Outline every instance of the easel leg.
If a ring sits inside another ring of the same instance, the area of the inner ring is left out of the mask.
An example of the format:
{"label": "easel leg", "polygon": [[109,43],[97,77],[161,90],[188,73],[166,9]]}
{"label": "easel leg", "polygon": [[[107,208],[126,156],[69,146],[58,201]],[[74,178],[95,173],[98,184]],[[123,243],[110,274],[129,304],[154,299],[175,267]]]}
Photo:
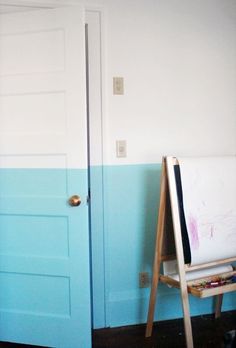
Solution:
{"label": "easel leg", "polygon": [[172,217],[174,232],[176,250],[179,276],[180,280],[180,286],[184,318],[184,322],[185,334],[187,348],[193,348],[193,342],[191,321],[190,314],[187,287],[186,277],[185,273],[184,254],[183,250],[182,239],[179,209],[179,203],[177,195],[175,174],[174,169],[173,162],[171,158],[167,159],[167,169],[169,185],[171,205],[172,211]]}
{"label": "easel leg", "polygon": [[148,317],[147,321],[146,332],[145,336],[150,337],[152,333],[153,321],[154,317],[157,289],[159,280],[160,272],[160,267],[162,260],[162,249],[164,229],[164,225],[166,210],[167,181],[166,172],[165,160],[163,157],[162,164],[161,185],[160,200],[158,217],[158,221],[156,237],[155,253],[153,267],[153,274],[151,291],[149,303]]}
{"label": "easel leg", "polygon": [[153,275],[151,291],[149,303],[148,317],[147,322],[145,337],[150,337],[152,333],[153,324],[155,308],[157,292],[158,282],[159,282],[160,268],[160,264],[159,260],[155,260],[154,262]]}
{"label": "easel leg", "polygon": [[215,309],[215,319],[216,319],[220,318],[221,314],[221,311],[223,299],[223,294],[220,294],[216,296]]}
{"label": "easel leg", "polygon": [[193,342],[192,329],[190,313],[189,306],[188,295],[187,290],[187,286],[185,289],[181,289],[182,304],[183,308],[184,320],[184,324],[185,334],[186,344],[187,348],[193,348]]}

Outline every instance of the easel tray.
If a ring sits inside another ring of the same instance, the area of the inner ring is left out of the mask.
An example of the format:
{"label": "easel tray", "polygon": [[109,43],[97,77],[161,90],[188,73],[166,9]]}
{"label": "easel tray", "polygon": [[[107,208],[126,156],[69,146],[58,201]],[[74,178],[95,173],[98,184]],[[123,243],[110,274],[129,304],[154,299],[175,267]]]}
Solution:
{"label": "easel tray", "polygon": [[[236,275],[236,271],[231,271],[233,272],[229,272],[204,278],[193,280],[187,282],[187,288],[188,292],[194,296],[201,298],[210,297],[208,296],[213,296],[229,292],[236,291],[236,284],[235,279]],[[180,288],[180,282],[166,275],[160,275],[160,281],[168,285],[176,288]]]}

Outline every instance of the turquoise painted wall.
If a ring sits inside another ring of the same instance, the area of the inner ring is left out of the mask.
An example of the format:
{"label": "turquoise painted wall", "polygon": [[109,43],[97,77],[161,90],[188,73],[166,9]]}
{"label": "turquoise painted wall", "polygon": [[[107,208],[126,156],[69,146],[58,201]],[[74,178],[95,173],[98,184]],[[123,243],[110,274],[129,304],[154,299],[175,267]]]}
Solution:
{"label": "turquoise painted wall", "polygon": [[[103,238],[101,228],[101,221],[96,225],[96,234],[93,257],[93,273],[94,281],[97,285],[93,294],[95,303],[93,316],[95,328],[106,326],[112,327],[146,322],[150,288],[144,289],[139,289],[139,272],[143,271],[152,272],[152,268],[156,228],[160,182],[161,164],[143,164],[139,165],[105,166],[93,168],[94,177],[104,176],[104,255],[97,245],[102,245]],[[154,320],[164,320],[182,317],[182,309],[178,290],[169,288],[161,284],[158,291],[157,306]],[[197,315],[214,312],[213,299],[197,299],[190,296],[190,307],[192,315]],[[232,293],[224,296],[223,310],[231,310],[236,308],[236,295]],[[93,211],[93,222],[99,220],[99,216],[102,212],[100,206]],[[101,195],[102,189],[101,185],[97,188]],[[105,278],[101,277],[104,271]],[[105,313],[103,306],[105,304]]]}

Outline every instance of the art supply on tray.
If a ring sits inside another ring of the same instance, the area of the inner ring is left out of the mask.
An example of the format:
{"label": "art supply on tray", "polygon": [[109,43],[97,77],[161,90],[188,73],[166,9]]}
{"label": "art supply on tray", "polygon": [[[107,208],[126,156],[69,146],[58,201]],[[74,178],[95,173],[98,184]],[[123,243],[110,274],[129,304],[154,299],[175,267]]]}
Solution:
{"label": "art supply on tray", "polygon": [[221,286],[227,285],[236,282],[236,275],[231,275],[227,277],[223,276],[217,276],[210,279],[208,279],[204,280],[204,279],[197,281],[190,285],[193,286],[191,287],[198,289],[196,290],[210,289]]}

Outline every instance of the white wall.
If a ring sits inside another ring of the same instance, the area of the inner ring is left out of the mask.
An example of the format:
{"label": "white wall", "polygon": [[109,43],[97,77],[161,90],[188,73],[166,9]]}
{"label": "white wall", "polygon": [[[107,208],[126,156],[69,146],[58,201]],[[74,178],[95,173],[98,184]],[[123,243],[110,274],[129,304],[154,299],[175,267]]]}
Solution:
{"label": "white wall", "polygon": [[[102,37],[104,41],[103,70],[105,80],[104,101],[104,118],[105,164],[148,163],[159,162],[162,154],[183,155],[219,155],[236,154],[236,2],[232,0],[144,0],[96,0],[92,2],[103,7],[104,16]],[[124,76],[125,92],[124,96],[112,96],[112,76]],[[127,139],[128,155],[126,159],[117,159],[115,153],[115,139]],[[89,0],[85,4],[92,4]]]}
{"label": "white wall", "polygon": [[[90,8],[100,8],[103,13],[102,41],[103,45],[103,104],[104,150],[105,164],[115,164],[160,162],[162,154],[185,155],[219,155],[236,153],[236,35],[236,0],[56,0],[21,0],[22,4],[36,3],[50,5],[54,3],[58,4],[83,3]],[[123,76],[125,83],[125,96],[112,96],[112,76]],[[116,139],[127,139],[128,155],[126,159],[116,159],[115,144]],[[14,3],[14,0],[0,0],[0,3]]]}

